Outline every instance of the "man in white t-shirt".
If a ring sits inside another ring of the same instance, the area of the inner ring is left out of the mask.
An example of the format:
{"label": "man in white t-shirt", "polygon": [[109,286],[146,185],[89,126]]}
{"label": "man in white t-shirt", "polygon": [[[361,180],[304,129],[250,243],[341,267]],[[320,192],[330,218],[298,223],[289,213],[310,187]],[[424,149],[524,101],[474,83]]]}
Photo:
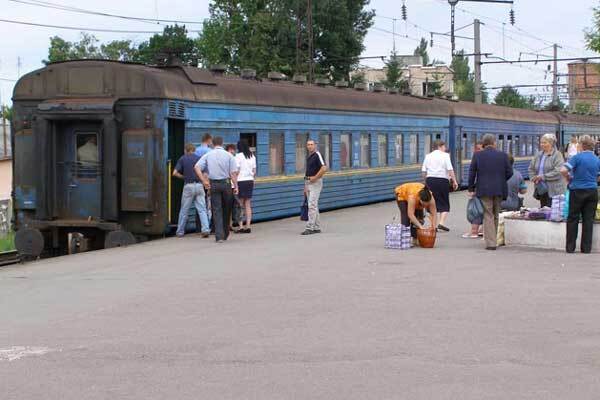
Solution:
{"label": "man in white t-shirt", "polygon": [[434,141],[434,151],[426,155],[422,167],[422,174],[426,185],[433,194],[435,199],[438,216],[437,220],[439,221],[437,228],[443,231],[449,231],[449,229],[445,224],[446,219],[450,209],[449,194],[451,185],[454,191],[458,188],[458,185],[451,162],[450,156],[446,151],[445,141],[439,140]]}

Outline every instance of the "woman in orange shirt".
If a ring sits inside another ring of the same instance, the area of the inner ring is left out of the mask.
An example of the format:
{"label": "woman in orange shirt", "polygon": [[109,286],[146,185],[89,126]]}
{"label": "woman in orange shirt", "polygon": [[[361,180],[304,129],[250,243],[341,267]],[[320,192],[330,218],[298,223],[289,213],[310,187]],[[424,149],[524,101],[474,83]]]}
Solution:
{"label": "woman in orange shirt", "polygon": [[436,217],[437,213],[435,201],[431,192],[422,183],[407,183],[396,187],[395,192],[397,198],[397,202],[401,215],[401,223],[405,226],[411,226],[411,234],[413,238],[417,238],[417,229],[423,229],[424,217],[424,209],[428,209],[431,227],[436,227]]}

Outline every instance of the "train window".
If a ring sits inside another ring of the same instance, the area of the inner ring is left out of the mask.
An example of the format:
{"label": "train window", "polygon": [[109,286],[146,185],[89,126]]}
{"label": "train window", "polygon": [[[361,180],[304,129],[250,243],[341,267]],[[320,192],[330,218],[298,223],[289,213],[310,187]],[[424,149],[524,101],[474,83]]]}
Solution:
{"label": "train window", "polygon": [[380,167],[384,167],[388,165],[387,141],[387,135],[385,134],[378,134],[378,166]]}
{"label": "train window", "polygon": [[500,151],[505,151],[505,147],[504,146],[505,142],[504,135],[498,135],[497,145],[497,149]]}
{"label": "train window", "polygon": [[331,135],[328,133],[321,133],[319,136],[318,150],[323,158],[326,164],[330,169],[331,165]]}
{"label": "train window", "polygon": [[307,152],[306,144],[309,138],[308,134],[303,133],[301,134],[296,134],[295,138],[296,140],[295,146],[296,164],[296,173],[303,173],[305,172]]}
{"label": "train window", "polygon": [[401,165],[403,162],[403,135],[398,133],[395,137],[395,161],[396,165]]}
{"label": "train window", "polygon": [[240,140],[243,140],[247,142],[249,146],[251,151],[256,155],[256,148],[257,144],[256,143],[256,133],[240,133]]}
{"label": "train window", "polygon": [[513,154],[513,149],[512,136],[510,135],[508,135],[506,140],[507,144],[507,149],[506,149],[508,154]]}
{"label": "train window", "polygon": [[478,137],[476,133],[470,135],[471,139],[470,140],[470,144],[469,149],[468,158],[472,158],[473,155],[476,150],[478,142]]}
{"label": "train window", "polygon": [[76,133],[77,163],[77,169],[76,173],[79,178],[89,178],[93,179],[97,177],[99,173],[99,163],[98,140],[97,133],[89,132]]}
{"label": "train window", "polygon": [[370,145],[370,141],[371,135],[367,133],[360,134],[360,167],[370,167],[370,156],[371,152]]}
{"label": "train window", "polygon": [[467,159],[468,155],[467,135],[466,133],[463,133],[461,139],[461,159]]}
{"label": "train window", "polygon": [[284,170],[284,133],[270,133],[269,150],[269,173],[272,175],[279,175],[283,174]]}
{"label": "train window", "polygon": [[416,134],[411,134],[409,138],[409,163],[412,164],[416,164],[418,161],[418,135]]}
{"label": "train window", "polygon": [[432,143],[431,136],[430,134],[426,134],[425,136],[424,134],[424,154],[430,153],[432,149]]}
{"label": "train window", "polygon": [[517,157],[521,155],[521,140],[519,135],[517,135],[514,137],[513,148],[514,152],[514,156]]}
{"label": "train window", "polygon": [[340,169],[346,169],[351,168],[352,164],[351,162],[352,150],[351,146],[352,142],[350,134],[340,134]]}

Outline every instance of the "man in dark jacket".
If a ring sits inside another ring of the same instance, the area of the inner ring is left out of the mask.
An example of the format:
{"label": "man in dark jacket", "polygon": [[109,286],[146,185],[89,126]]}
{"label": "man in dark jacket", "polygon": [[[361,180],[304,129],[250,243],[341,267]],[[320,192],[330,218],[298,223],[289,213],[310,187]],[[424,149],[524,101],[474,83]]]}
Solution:
{"label": "man in dark jacket", "polygon": [[484,206],[484,237],[487,250],[495,250],[497,245],[498,216],[500,211],[501,201],[507,198],[508,190],[506,181],[512,177],[513,171],[506,153],[496,150],[496,140],[494,135],[490,134],[485,134],[482,139],[483,145],[483,150],[474,154],[470,167],[468,188],[470,197],[477,195],[481,200]]}

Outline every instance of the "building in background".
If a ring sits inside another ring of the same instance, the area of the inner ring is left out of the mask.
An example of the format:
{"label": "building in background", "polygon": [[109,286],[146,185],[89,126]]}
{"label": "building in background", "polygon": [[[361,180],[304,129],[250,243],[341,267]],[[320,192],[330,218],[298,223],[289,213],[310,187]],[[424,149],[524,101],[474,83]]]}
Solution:
{"label": "building in background", "polygon": [[600,63],[593,63],[576,62],[568,64],[568,78],[569,108],[574,111],[585,110],[592,112],[596,112],[600,111]]}
{"label": "building in background", "polygon": [[[439,64],[427,66],[423,66],[421,56],[412,56],[400,55],[396,57],[399,62],[402,72],[402,78],[407,81],[410,94],[418,96],[427,96],[428,91],[434,88],[434,86],[439,86],[442,95],[453,95],[454,91],[454,72],[447,65]],[[386,80],[387,68],[380,69],[374,68],[360,68],[350,73],[352,79],[356,76],[362,74],[366,83],[371,87],[376,83]]]}

